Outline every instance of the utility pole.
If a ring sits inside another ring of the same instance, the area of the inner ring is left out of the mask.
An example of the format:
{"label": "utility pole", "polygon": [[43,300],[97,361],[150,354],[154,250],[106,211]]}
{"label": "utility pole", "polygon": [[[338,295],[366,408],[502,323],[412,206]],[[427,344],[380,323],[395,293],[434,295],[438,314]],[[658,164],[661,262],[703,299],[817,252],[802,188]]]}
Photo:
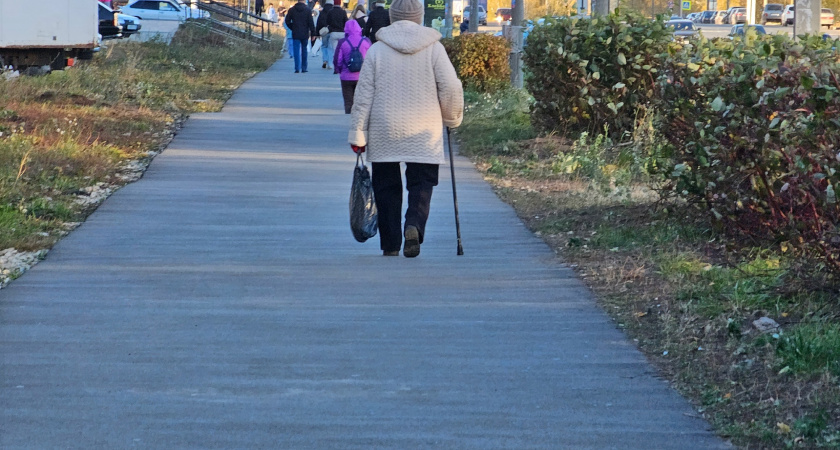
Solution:
{"label": "utility pole", "polygon": [[518,89],[522,89],[524,84],[523,80],[521,56],[523,44],[523,38],[524,6],[524,0],[513,0],[513,6],[510,29],[511,49],[510,61],[511,73],[511,83],[514,88]]}
{"label": "utility pole", "polygon": [[446,0],[445,6],[444,29],[442,30],[442,34],[444,38],[452,38],[453,27],[454,23],[453,16],[453,0]]}
{"label": "utility pole", "polygon": [[[470,12],[469,17],[469,32],[474,33],[478,31],[479,22],[478,13],[478,0],[470,0],[469,9]],[[462,14],[462,20],[463,18],[463,12]]]}

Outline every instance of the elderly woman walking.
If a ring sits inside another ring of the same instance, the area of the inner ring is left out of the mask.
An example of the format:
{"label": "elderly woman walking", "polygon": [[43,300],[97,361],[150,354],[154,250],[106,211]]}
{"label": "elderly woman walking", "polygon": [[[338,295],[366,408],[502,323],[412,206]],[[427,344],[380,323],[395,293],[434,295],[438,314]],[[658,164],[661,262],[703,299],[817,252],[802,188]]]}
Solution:
{"label": "elderly woman walking", "polygon": [[[362,67],[352,110],[349,143],[355,152],[367,151],[372,167],[372,181],[377,208],[381,250],[385,256],[397,256],[404,237],[403,255],[407,257],[418,257],[423,242],[433,188],[438,184],[439,165],[445,162],[443,146],[443,128],[460,126],[463,115],[463,90],[452,64],[439,40],[440,32],[422,26],[423,6],[419,0],[394,0],[390,9],[391,25],[378,31],[376,43],[370,47]],[[408,193],[408,204],[403,228],[401,222],[403,189],[400,162],[406,162],[405,174]]]}

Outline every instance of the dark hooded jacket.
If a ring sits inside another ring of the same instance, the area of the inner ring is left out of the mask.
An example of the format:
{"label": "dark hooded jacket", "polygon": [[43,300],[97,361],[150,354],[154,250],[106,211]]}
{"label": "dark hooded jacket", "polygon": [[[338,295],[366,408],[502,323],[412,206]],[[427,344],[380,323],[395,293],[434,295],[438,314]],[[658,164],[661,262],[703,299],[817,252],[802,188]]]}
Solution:
{"label": "dark hooded jacket", "polygon": [[307,40],[316,33],[311,10],[307,7],[305,3],[299,2],[288,10],[284,21],[286,25],[292,32],[292,38],[298,40]]}
{"label": "dark hooded jacket", "polygon": [[369,38],[374,44],[377,40],[376,37],[376,33],[380,29],[390,25],[390,18],[389,13],[383,6],[377,6],[369,15],[363,31],[363,35]]}
{"label": "dark hooded jacket", "polygon": [[334,6],[330,3],[326,3],[323,7],[318,16],[318,19],[315,28],[319,34],[322,28],[327,26],[327,18],[328,14]]}
{"label": "dark hooded jacket", "polygon": [[335,32],[339,32],[343,33],[345,24],[348,20],[347,13],[341,6],[334,6],[327,14],[326,23],[331,33]]}

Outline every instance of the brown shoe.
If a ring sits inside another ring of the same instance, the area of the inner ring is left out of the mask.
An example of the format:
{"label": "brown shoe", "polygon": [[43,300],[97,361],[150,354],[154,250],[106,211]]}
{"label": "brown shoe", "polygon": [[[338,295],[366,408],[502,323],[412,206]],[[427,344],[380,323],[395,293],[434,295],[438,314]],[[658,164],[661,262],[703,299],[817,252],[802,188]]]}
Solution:
{"label": "brown shoe", "polygon": [[404,243],[403,254],[405,257],[412,258],[418,256],[420,252],[419,230],[415,226],[409,225],[405,227],[404,235],[405,241]]}

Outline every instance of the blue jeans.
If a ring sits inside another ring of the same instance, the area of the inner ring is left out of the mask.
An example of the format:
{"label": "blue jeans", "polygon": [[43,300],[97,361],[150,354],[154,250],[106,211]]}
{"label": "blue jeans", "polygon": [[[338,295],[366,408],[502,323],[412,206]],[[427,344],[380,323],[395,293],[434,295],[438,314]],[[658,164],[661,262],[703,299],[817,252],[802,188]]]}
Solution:
{"label": "blue jeans", "polygon": [[322,58],[323,62],[327,63],[327,67],[332,65],[332,50],[329,45],[330,41],[329,34],[321,38],[322,45],[321,50]]}
{"label": "blue jeans", "polygon": [[295,68],[296,72],[308,70],[308,60],[307,41],[306,39],[302,40],[294,39],[293,42],[293,52]]}

